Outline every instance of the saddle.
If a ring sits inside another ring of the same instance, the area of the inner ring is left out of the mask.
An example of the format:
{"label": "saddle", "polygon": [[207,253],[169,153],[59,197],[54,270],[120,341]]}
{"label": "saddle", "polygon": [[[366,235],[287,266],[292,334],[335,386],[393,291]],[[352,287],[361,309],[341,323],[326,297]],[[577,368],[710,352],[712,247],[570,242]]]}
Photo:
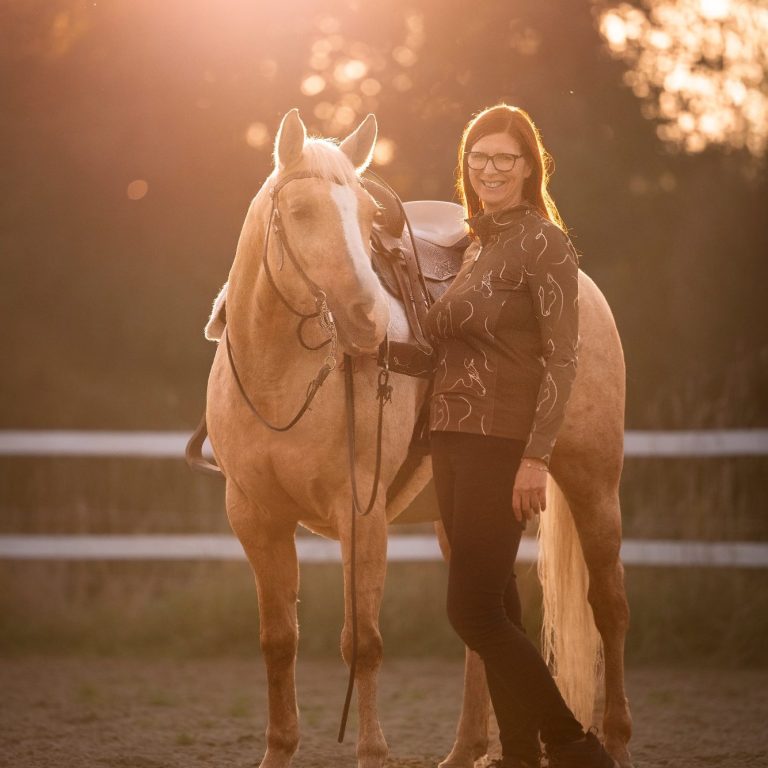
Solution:
{"label": "saddle", "polygon": [[[390,333],[379,351],[379,364],[386,353],[388,367],[395,372],[430,379],[428,393],[435,364],[433,350],[424,333],[424,324],[429,307],[446,291],[460,269],[464,252],[469,243],[463,208],[455,203],[436,201],[402,202],[388,186],[364,176],[363,185],[379,205],[371,236],[371,253],[372,265],[386,290],[403,305],[408,322],[408,333],[404,339]],[[417,416],[406,457],[387,490],[387,503],[391,501],[409,481],[429,451],[429,397],[427,395]]]}
{"label": "saddle", "polygon": [[407,346],[414,344],[420,353],[431,353],[431,346],[425,336],[423,328],[428,309],[446,290],[460,269],[463,253],[469,243],[462,206],[452,203],[437,201],[419,201],[402,203],[387,186],[365,176],[362,183],[379,205],[372,232],[371,245],[372,265],[386,290],[403,305],[408,321],[410,335],[405,339],[390,339],[390,343],[397,344],[401,355],[408,353]]}

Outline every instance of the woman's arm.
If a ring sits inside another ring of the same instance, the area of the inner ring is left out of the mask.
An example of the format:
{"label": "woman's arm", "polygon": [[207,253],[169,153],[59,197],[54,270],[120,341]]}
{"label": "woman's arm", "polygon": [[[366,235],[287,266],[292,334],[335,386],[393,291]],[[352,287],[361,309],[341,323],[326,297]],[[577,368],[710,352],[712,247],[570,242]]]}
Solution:
{"label": "woman's arm", "polygon": [[540,329],[544,367],[534,420],[524,454],[525,459],[538,459],[548,465],[558,432],[562,424],[576,373],[578,336],[578,258],[567,236],[557,226],[544,224],[535,238],[526,238],[532,252],[526,266],[526,270],[536,316]]}
{"label": "woman's arm", "polygon": [[525,238],[530,256],[525,268],[533,299],[534,311],[540,327],[544,368],[532,427],[514,484],[512,506],[516,518],[521,521],[527,520],[546,508],[546,481],[548,465],[558,432],[562,424],[576,372],[578,336],[578,258],[567,236],[554,225],[542,224],[540,231]]}

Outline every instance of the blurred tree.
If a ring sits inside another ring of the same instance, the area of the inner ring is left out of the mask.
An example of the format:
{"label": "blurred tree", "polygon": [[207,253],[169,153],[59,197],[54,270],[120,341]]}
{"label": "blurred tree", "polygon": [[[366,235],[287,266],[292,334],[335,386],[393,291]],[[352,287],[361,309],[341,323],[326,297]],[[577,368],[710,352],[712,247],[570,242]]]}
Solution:
{"label": "blurred tree", "polygon": [[[146,0],[16,2],[0,5],[0,79],[7,102],[0,119],[4,166],[0,240],[3,274],[0,290],[8,315],[0,349],[7,373],[2,379],[3,427],[186,428],[201,410],[212,347],[200,335],[210,300],[226,277],[247,203],[270,170],[271,141],[283,112],[295,105],[318,134],[344,135],[366,111],[376,111],[383,139],[378,154],[379,169],[405,198],[452,198],[456,147],[462,127],[474,111],[502,99],[530,110],[558,164],[553,188],[586,269],[600,284],[614,309],[625,345],[629,378],[629,427],[704,427],[712,414],[664,404],[710,398],[731,386],[734,370],[748,377],[765,349],[766,305],[760,293],[766,280],[765,168],[746,150],[699,147],[696,155],[673,151],[656,120],[624,81],[635,60],[614,55],[605,12],[619,19],[628,6],[596,5],[587,0],[495,2],[468,5],[449,0],[394,0],[384,5],[342,0],[287,0],[280,4],[170,0],[160,4]],[[733,409],[730,426],[748,426],[766,420],[765,408]]]}

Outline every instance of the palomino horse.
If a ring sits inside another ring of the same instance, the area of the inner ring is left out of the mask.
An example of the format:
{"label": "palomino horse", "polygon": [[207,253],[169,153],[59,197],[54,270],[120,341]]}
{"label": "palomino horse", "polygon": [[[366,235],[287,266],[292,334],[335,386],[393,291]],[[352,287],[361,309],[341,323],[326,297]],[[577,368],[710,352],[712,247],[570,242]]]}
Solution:
{"label": "palomino horse", "polygon": [[[299,574],[294,536],[298,524],[341,542],[345,590],[345,619],[341,640],[342,653],[348,664],[353,650],[351,497],[346,434],[344,377],[328,344],[322,346],[335,319],[339,350],[354,356],[357,485],[366,499],[374,481],[378,378],[375,351],[386,333],[404,339],[408,326],[402,309],[384,290],[373,272],[367,248],[376,206],[358,180],[372,157],[377,125],[370,114],[342,144],[308,138],[296,109],[284,116],[275,144],[275,168],[249,207],[227,283],[225,340],[217,349],[209,379],[206,418],[214,454],[226,480],[226,513],[254,571],[260,607],[260,642],[267,670],[269,709],[266,752],[260,768],[288,767],[299,741],[294,671],[298,636],[296,608]],[[572,404],[552,467],[569,498],[590,569],[589,596],[604,641],[607,697],[605,725],[609,746],[617,757],[625,757],[630,725],[623,690],[622,648],[627,614],[619,555],[620,527],[616,487],[622,460],[623,359],[610,312],[593,283],[584,277],[582,300],[583,356]],[[357,518],[356,545],[357,660],[355,677],[359,720],[357,751],[359,768],[382,768],[388,751],[377,715],[376,681],[382,655],[378,618],[386,566],[386,526],[423,488],[432,472],[426,459],[387,507],[385,492],[405,458],[417,415],[427,393],[424,381],[393,374],[391,403],[384,410],[379,492],[370,514]],[[488,706],[477,660],[470,660],[469,699],[478,705],[464,715],[449,765],[465,765],[483,753]],[[285,426],[308,398],[307,387],[325,360],[330,369],[302,417],[288,431],[272,431],[250,411],[254,405],[266,421]]]}

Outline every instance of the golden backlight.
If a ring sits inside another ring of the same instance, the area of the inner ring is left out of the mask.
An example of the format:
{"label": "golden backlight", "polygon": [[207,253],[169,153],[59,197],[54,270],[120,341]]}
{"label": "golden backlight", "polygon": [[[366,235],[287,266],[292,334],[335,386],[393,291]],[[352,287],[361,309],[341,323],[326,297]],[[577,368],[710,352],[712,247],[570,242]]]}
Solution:
{"label": "golden backlight", "polygon": [[768,87],[765,82],[768,65],[768,5],[745,0],[652,0],[646,11],[624,3],[603,12],[599,20],[599,29],[613,55],[625,61],[629,67],[624,80],[642,101],[644,116],[660,121],[656,131],[662,140],[691,153],[699,152],[712,145],[746,149],[755,156],[763,155],[768,145]]}

